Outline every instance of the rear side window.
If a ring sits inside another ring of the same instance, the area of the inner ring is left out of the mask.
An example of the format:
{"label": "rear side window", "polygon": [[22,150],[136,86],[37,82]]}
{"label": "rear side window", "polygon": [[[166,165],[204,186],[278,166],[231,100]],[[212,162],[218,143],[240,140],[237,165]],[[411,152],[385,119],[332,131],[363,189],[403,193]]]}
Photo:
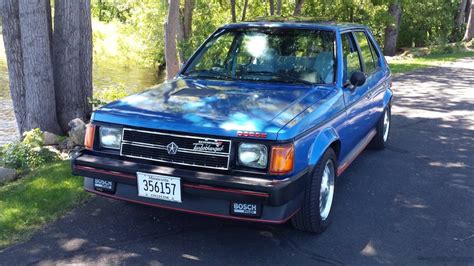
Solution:
{"label": "rear side window", "polygon": [[378,58],[374,48],[370,41],[368,40],[366,35],[365,33],[361,31],[356,31],[358,32],[354,32],[354,34],[356,38],[360,48],[363,62],[365,66],[365,72],[368,74],[372,73],[376,70],[378,62]]}
{"label": "rear side window", "polygon": [[343,56],[343,65],[344,63],[343,71],[343,75],[344,82],[348,80],[354,71],[361,71],[362,73],[362,68],[357,48],[356,44],[353,37],[351,33],[342,34]]}

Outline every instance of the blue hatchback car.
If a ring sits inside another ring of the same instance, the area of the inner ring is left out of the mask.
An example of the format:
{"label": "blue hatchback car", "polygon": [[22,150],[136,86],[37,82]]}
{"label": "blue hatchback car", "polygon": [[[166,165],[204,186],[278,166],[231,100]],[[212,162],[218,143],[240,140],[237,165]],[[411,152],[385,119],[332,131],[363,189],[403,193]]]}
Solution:
{"label": "blue hatchback car", "polygon": [[95,111],[87,130],[85,148],[72,158],[73,173],[85,177],[84,186],[87,191],[108,197],[169,209],[217,217],[268,223],[283,223],[290,220],[297,229],[312,232],[322,232],[330,222],[337,179],[367,145],[377,149],[384,149],[389,135],[392,97],[391,74],[380,48],[367,27],[359,25],[298,21],[260,21],[225,25],[214,32],[186,63],[174,79],[145,91],[111,103]]}

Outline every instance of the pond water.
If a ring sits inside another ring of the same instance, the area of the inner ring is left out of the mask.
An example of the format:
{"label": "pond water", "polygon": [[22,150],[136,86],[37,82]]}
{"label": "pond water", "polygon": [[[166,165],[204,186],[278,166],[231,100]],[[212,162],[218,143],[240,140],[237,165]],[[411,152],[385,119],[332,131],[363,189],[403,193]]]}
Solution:
{"label": "pond water", "polygon": [[[99,62],[94,64],[93,69],[93,83],[95,91],[100,91],[112,87],[119,86],[123,86],[127,89],[129,93],[140,91],[160,82],[161,78],[156,73],[155,69],[150,69],[134,67],[130,67],[111,62]],[[0,52],[0,82],[0,146],[4,144],[18,139],[19,137],[11,99],[9,89],[7,65],[5,56],[1,48]],[[0,43],[2,39],[0,34]]]}

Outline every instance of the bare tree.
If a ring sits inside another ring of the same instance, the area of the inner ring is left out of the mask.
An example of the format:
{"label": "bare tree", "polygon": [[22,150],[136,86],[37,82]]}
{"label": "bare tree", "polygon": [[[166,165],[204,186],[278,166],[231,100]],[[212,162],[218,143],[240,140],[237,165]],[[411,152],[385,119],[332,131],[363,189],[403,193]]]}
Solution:
{"label": "bare tree", "polygon": [[231,14],[232,22],[235,23],[236,21],[236,4],[235,0],[231,0],[230,2],[231,8]]}
{"label": "bare tree", "polygon": [[296,3],[293,15],[296,16],[300,16],[301,14],[301,10],[304,3],[304,0],[296,0]]}
{"label": "bare tree", "polygon": [[23,68],[25,92],[26,112],[26,128],[39,128],[43,130],[59,134],[62,132],[57,121],[53,73],[53,69],[51,59],[48,23],[46,5],[45,0],[39,0],[37,1],[19,1],[19,15],[21,35],[21,43],[23,59]]}
{"label": "bare tree", "polygon": [[242,10],[241,21],[245,21],[247,8],[248,8],[248,0],[245,0],[244,3],[244,5]]}
{"label": "bare tree", "polygon": [[471,2],[469,16],[467,17],[469,17],[465,34],[463,40],[464,41],[469,41],[474,38],[474,2]]}
{"label": "bare tree", "polygon": [[274,0],[269,0],[270,11],[270,15],[273,16],[274,16],[275,11],[274,4]]}
{"label": "bare tree", "polygon": [[169,0],[168,7],[168,12],[167,21],[165,24],[165,59],[166,63],[167,79],[171,79],[178,73],[179,69],[179,65],[177,55],[177,43],[176,39],[178,31],[179,21],[179,0]]}
{"label": "bare tree", "polygon": [[92,108],[87,98],[92,95],[92,82],[90,69],[91,69],[92,58],[90,14],[90,4],[89,0],[78,0],[74,1],[64,0],[55,0],[55,14],[54,23],[55,27],[53,37],[53,46],[54,78],[57,112],[59,123],[63,131],[68,131],[68,122],[75,118],[80,118],[88,121]]}
{"label": "bare tree", "polygon": [[282,0],[277,0],[277,5],[276,12],[277,16],[281,16],[282,4]]}
{"label": "bare tree", "polygon": [[5,0],[1,2],[3,36],[7,61],[11,97],[13,103],[15,116],[20,134],[28,130],[26,122],[26,115],[25,88],[23,78],[23,60],[21,44],[21,39],[19,15],[19,8],[17,0]]}
{"label": "bare tree", "polygon": [[401,18],[402,13],[400,0],[394,0],[390,3],[388,12],[391,18],[391,20],[385,29],[384,50],[384,54],[390,56],[395,55],[397,42]]}

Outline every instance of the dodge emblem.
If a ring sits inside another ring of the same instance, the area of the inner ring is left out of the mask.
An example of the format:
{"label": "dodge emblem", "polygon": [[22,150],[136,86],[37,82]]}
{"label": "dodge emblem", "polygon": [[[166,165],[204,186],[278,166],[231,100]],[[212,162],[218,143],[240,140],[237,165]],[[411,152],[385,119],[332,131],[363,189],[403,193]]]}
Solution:
{"label": "dodge emblem", "polygon": [[170,143],[166,146],[168,154],[169,154],[173,155],[177,153],[178,149],[178,146],[173,142]]}

